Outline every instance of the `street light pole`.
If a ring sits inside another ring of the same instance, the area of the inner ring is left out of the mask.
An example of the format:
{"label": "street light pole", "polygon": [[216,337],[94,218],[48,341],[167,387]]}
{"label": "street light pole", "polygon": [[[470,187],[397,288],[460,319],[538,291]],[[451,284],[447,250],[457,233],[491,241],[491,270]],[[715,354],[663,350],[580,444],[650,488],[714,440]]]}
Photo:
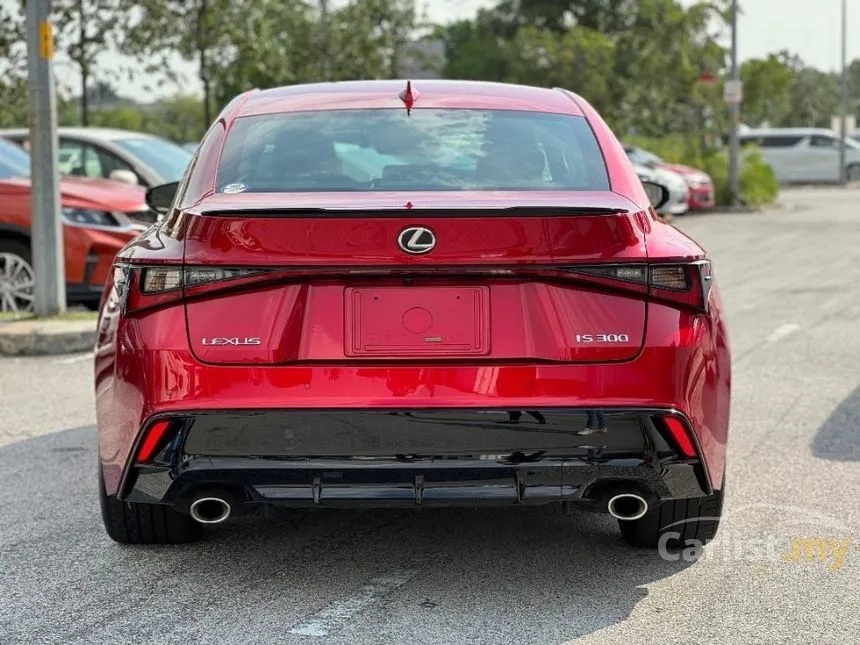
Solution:
{"label": "street light pole", "polygon": [[842,29],[841,39],[841,78],[840,135],[841,139],[839,161],[840,165],[839,172],[840,181],[843,186],[847,184],[846,153],[846,136],[848,101],[847,72],[846,61],[847,35],[847,0],[842,0],[842,21],[841,25]]}
{"label": "street light pole", "polygon": [[62,313],[66,308],[62,228],[57,163],[56,101],[52,63],[54,48],[53,28],[49,16],[52,0],[28,0],[26,7],[27,50],[32,194],[31,252],[35,278],[33,307],[37,316],[46,317]]}
{"label": "street light pole", "polygon": [[[739,200],[739,151],[738,126],[740,111],[740,102],[733,102],[729,104],[730,128],[729,173],[731,199],[733,205],[737,205]],[[735,85],[739,80],[737,44],[737,0],[732,0],[731,11],[731,79]]]}

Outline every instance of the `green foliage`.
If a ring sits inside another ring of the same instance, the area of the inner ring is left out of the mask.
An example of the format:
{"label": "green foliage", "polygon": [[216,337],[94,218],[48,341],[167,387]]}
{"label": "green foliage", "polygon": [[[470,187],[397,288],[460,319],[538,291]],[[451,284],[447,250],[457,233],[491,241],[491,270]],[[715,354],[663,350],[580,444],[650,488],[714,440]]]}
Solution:
{"label": "green foliage", "polygon": [[778,123],[784,121],[791,108],[790,90],[794,77],[791,56],[785,51],[775,54],[771,54],[765,59],[752,59],[745,62],[740,66],[740,77],[744,84],[744,94],[743,111],[745,121],[750,124],[757,125],[767,122]]}
{"label": "green foliage", "polygon": [[[90,125],[101,127],[116,128],[144,132],[164,137],[180,143],[195,142],[201,139],[205,131],[203,116],[203,106],[198,97],[179,94],[149,105],[142,109],[138,107],[119,107],[92,111]],[[58,104],[58,119],[60,126],[80,125],[80,114],[75,104],[64,100]]]}
{"label": "green foliage", "polygon": [[23,17],[22,6],[19,2],[0,3],[0,127],[12,127],[26,123],[28,114],[26,79],[26,49],[24,41]]}
{"label": "green foliage", "polygon": [[65,55],[78,69],[82,89],[80,107],[82,124],[89,125],[88,87],[90,79],[95,75],[98,59],[108,50],[116,47],[121,30],[122,13],[121,8],[122,0],[54,0],[51,6],[57,46],[60,55]]}
{"label": "green foliage", "polygon": [[760,206],[775,201],[779,191],[779,183],[771,167],[764,162],[756,149],[752,148],[744,151],[739,172],[739,179],[740,193],[743,203],[752,206]]}
{"label": "green foliage", "polygon": [[656,135],[669,133],[714,130],[719,126],[717,116],[725,113],[719,88],[701,84],[698,79],[704,70],[717,74],[724,68],[725,50],[710,25],[722,23],[722,3],[698,2],[687,8],[676,0],[502,0],[496,7],[479,12],[474,20],[459,22],[439,31],[446,44],[447,61],[444,76],[524,83],[535,85],[559,85],[580,93],[593,103],[617,132]]}
{"label": "green foliage", "polygon": [[526,27],[518,30],[513,40],[506,44],[510,61],[507,77],[508,81],[526,84],[535,84],[544,86],[588,87],[588,100],[601,112],[609,110],[612,104],[612,88],[610,82],[614,60],[614,45],[607,37],[589,28],[576,26],[560,34],[534,27]]}

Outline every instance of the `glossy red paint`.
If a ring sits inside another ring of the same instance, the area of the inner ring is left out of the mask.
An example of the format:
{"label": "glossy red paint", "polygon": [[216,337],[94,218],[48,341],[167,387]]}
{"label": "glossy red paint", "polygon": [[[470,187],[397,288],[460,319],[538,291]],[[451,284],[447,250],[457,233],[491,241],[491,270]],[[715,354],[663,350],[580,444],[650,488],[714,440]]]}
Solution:
{"label": "glossy red paint", "polygon": [[[128,269],[118,269],[107,288],[95,354],[96,396],[101,460],[108,494],[115,494],[142,429],[155,414],[196,410],[299,408],[486,408],[524,410],[552,407],[666,408],[682,412],[690,421],[713,487],[721,487],[729,419],[730,355],[719,292],[714,284],[709,291],[707,314],[649,299],[647,292],[620,291],[607,284],[505,275],[503,271],[550,267],[692,261],[707,257],[703,248],[655,215],[621,145],[593,109],[580,98],[567,92],[487,84],[416,82],[422,98],[413,107],[482,107],[551,111],[587,117],[603,151],[612,192],[372,193],[215,194],[211,160],[198,161],[185,180],[184,206],[130,245],[118,257],[119,265],[173,265],[265,268],[284,272],[173,293],[158,307],[124,315],[128,282]],[[382,288],[396,283],[392,276],[368,277],[354,272],[393,268],[416,271],[426,267],[436,272],[425,286],[476,286],[487,290],[490,322],[487,352],[469,356],[389,356],[370,361],[350,350],[346,295],[364,287]],[[242,95],[218,118],[225,131],[241,115],[294,110],[401,106],[402,82],[298,86]],[[431,228],[439,241],[432,254],[411,256],[396,248],[397,233],[414,224]],[[600,347],[578,345],[575,337],[593,327],[627,337],[626,341]],[[202,338],[235,338],[249,344],[204,344]],[[464,273],[474,267],[501,272],[477,279]],[[301,276],[296,270],[328,270],[326,276]],[[220,149],[220,129],[214,127],[212,150]],[[251,216],[236,211],[244,208],[271,210]],[[592,208],[611,209],[614,213],[590,214]],[[307,212],[323,208],[324,217]]]}
{"label": "glossy red paint", "polygon": [[[233,118],[252,115],[317,110],[392,108],[404,108],[399,94],[403,89],[403,81],[346,82],[297,85],[260,91],[254,90],[242,96],[242,105],[229,115]],[[423,80],[412,85],[421,92],[421,97],[413,109],[449,108],[502,109],[550,112],[561,114],[582,115],[577,103],[564,93],[525,86],[451,81]]]}

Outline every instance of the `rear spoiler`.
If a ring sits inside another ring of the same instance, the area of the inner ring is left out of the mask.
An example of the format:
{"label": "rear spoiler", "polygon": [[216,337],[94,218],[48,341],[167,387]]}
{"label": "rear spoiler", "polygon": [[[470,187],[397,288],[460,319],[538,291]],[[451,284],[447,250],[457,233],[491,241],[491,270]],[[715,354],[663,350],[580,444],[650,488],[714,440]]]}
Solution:
{"label": "rear spoiler", "polygon": [[278,208],[237,206],[236,208],[224,207],[200,210],[200,215],[217,216],[245,216],[261,218],[271,217],[276,218],[396,218],[413,217],[430,218],[453,217],[518,217],[577,216],[605,216],[625,213],[629,213],[629,209],[598,207],[554,206],[536,205],[538,206],[517,206],[493,208],[404,209],[406,208],[384,209],[296,208]]}

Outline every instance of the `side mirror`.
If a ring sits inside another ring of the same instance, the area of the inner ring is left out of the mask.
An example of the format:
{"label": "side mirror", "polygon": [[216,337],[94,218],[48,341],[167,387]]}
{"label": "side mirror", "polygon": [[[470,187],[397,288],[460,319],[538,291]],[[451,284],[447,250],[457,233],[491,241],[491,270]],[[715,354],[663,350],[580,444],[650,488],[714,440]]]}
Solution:
{"label": "side mirror", "polygon": [[178,181],[153,187],[147,190],[145,200],[150,209],[161,214],[167,214],[170,210],[173,204],[179,183]]}
{"label": "side mirror", "polygon": [[649,181],[643,181],[642,185],[652,207],[657,210],[663,206],[669,200],[669,191],[665,186]]}
{"label": "side mirror", "polygon": [[110,172],[108,176],[110,180],[116,181],[132,185],[138,185],[138,176],[132,171],[124,169],[117,169]]}

